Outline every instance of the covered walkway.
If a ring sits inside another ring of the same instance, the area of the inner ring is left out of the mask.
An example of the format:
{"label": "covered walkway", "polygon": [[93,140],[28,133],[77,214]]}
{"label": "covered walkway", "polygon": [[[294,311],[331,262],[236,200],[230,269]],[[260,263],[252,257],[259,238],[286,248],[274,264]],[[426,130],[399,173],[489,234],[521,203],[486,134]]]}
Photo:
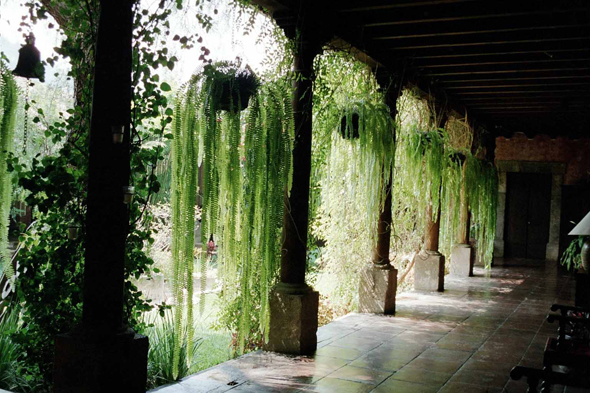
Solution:
{"label": "covered walkway", "polygon": [[[574,280],[558,271],[555,262],[540,262],[526,266],[494,267],[490,272],[476,267],[474,278],[445,277],[445,293],[407,292],[398,294],[396,317],[366,314],[351,314],[320,328],[318,332],[318,349],[314,357],[288,356],[266,352],[256,352],[217,366],[175,384],[157,389],[157,393],[218,392],[344,392],[525,392],[525,381],[509,381],[509,370],[517,364],[542,368],[543,348],[548,337],[555,334],[557,327],[544,321],[552,303],[573,304]],[[581,391],[568,388],[567,392]]]}

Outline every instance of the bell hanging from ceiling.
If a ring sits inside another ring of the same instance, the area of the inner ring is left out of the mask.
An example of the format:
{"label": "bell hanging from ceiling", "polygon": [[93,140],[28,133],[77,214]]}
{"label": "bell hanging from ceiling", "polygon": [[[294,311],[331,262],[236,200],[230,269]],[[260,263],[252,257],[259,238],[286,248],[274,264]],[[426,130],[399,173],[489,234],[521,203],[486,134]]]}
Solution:
{"label": "bell hanging from ceiling", "polygon": [[11,72],[17,76],[24,77],[28,79],[33,78],[38,79],[42,82],[44,82],[44,76],[45,72],[44,67],[40,60],[40,51],[34,46],[35,38],[32,33],[25,38],[26,42],[19,50],[19,59],[16,68]]}

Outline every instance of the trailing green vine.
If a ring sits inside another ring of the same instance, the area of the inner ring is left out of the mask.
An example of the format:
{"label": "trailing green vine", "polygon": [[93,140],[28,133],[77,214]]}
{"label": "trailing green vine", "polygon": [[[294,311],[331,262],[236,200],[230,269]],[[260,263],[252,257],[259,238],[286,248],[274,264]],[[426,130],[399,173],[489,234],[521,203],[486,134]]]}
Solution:
{"label": "trailing green vine", "polygon": [[[178,96],[175,110],[174,139],[172,150],[174,187],[172,196],[174,288],[175,298],[175,323],[177,328],[192,319],[192,272],[194,261],[194,215],[198,168],[203,167],[203,201],[201,226],[202,244],[207,244],[211,235],[219,242],[218,273],[223,281],[222,301],[225,305],[222,321],[235,332],[237,349],[243,353],[247,342],[256,343],[268,332],[269,317],[268,294],[276,278],[280,253],[280,234],[283,212],[283,197],[286,188],[290,187],[293,128],[289,92],[285,79],[259,86],[250,70],[231,63],[219,63],[204,67],[202,73],[195,75]],[[197,260],[201,267],[201,278],[206,277],[206,257],[197,253]],[[180,341],[175,344],[175,370],[180,360]],[[200,300],[201,307],[204,301],[203,295]]]}
{"label": "trailing green vine", "polygon": [[430,128],[421,130],[414,126],[400,133],[400,148],[404,171],[399,174],[403,187],[425,208],[427,203],[432,205],[432,220],[437,218],[441,200],[443,180],[443,174],[446,167],[446,159],[444,145],[445,129]]}
{"label": "trailing green vine", "polygon": [[11,258],[8,248],[8,239],[9,221],[12,196],[12,176],[7,169],[7,164],[8,156],[12,151],[14,135],[15,116],[17,104],[17,91],[16,84],[11,73],[7,68],[4,59],[0,59],[0,282],[3,275],[11,277],[14,273],[13,268],[10,262]]}
{"label": "trailing green vine", "polygon": [[497,212],[498,180],[497,171],[492,163],[468,155],[465,179],[470,210],[472,215],[471,236],[475,238],[477,243],[477,255],[487,268],[491,267],[493,257],[494,241],[495,236]]}
{"label": "trailing green vine", "polygon": [[[23,305],[23,319],[25,328],[15,333],[15,338],[22,346],[25,355],[26,375],[40,385],[37,391],[50,391],[52,382],[54,341],[55,335],[68,332],[80,323],[82,312],[82,293],[85,244],[86,185],[88,173],[88,142],[96,33],[100,4],[94,0],[86,1],[81,7],[79,2],[64,0],[59,2],[28,2],[29,12],[27,23],[46,18],[50,12],[56,18],[66,38],[56,51],[71,62],[70,76],[75,79],[76,105],[60,114],[56,122],[48,122],[41,108],[38,109],[39,121],[46,125],[45,138],[58,148],[58,154],[29,160],[13,155],[9,161],[9,168],[19,179],[19,184],[27,193],[26,202],[36,210],[37,230],[21,235],[22,248],[19,257],[18,299]],[[166,93],[171,89],[167,83],[160,82],[155,70],[161,66],[173,69],[177,59],[154,43],[159,35],[169,33],[167,19],[173,7],[180,5],[177,1],[161,1],[155,9],[143,9],[139,2],[134,7],[133,86],[131,152],[131,184],[135,185],[135,198],[129,207],[130,224],[125,253],[124,322],[140,332],[146,327],[140,315],[153,308],[150,300],[142,294],[132,280],[151,272],[152,259],[145,254],[145,244],[153,242],[148,203],[152,194],[158,191],[159,185],[154,170],[162,155],[167,126],[172,120],[172,109],[167,107]],[[76,238],[68,237],[68,229],[72,226],[80,227]],[[192,43],[192,38],[182,37],[185,43]],[[50,64],[56,57],[45,59]]]}
{"label": "trailing green vine", "polygon": [[[439,250],[446,255],[449,262],[452,248],[457,242],[457,237],[462,226],[460,214],[461,208],[461,189],[465,187],[465,199],[472,216],[472,234],[476,240],[478,258],[489,268],[493,255],[493,242],[495,234],[497,195],[497,174],[493,165],[482,160],[475,158],[465,146],[461,147],[452,141],[460,139],[471,140],[468,136],[454,135],[452,139],[446,129],[434,129],[431,121],[424,120],[431,118],[432,109],[423,104],[422,110],[418,109],[418,113],[400,114],[407,117],[401,128],[398,147],[398,160],[404,163],[398,170],[397,175],[402,195],[396,194],[401,198],[407,198],[404,194],[409,194],[414,202],[413,206],[405,207],[414,211],[416,217],[420,217],[426,209],[427,202],[432,204],[432,219],[436,219],[439,207],[441,209],[440,238]],[[403,108],[411,107],[407,111],[416,111],[420,104],[413,102]],[[417,100],[404,96],[401,100]],[[471,132],[466,127],[461,132]]]}
{"label": "trailing green vine", "polygon": [[[311,235],[309,239],[310,255],[310,267],[319,273],[317,286],[324,295],[330,294],[333,302],[347,308],[354,307],[356,299],[359,271],[368,262],[376,241],[378,217],[384,203],[386,182],[394,168],[395,146],[394,136],[396,126],[384,101],[383,93],[370,69],[365,65],[342,53],[327,51],[316,59],[315,67],[317,78],[314,87],[314,113],[310,209]],[[330,287],[322,282],[324,276],[334,276],[335,285]],[[322,244],[322,251],[317,258],[311,256],[318,248],[317,244]]]}

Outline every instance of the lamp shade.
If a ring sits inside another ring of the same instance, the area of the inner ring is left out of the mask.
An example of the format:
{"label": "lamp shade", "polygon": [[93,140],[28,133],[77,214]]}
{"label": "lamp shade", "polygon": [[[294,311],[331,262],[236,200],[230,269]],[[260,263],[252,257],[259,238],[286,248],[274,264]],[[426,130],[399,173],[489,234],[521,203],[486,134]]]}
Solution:
{"label": "lamp shade", "polygon": [[590,211],[572,230],[569,234],[570,235],[590,235]]}

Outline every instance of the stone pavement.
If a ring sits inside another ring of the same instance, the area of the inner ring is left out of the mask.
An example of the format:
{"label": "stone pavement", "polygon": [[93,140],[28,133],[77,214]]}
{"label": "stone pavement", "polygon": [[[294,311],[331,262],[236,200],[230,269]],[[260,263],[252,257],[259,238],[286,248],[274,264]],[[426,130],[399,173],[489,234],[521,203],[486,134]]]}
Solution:
{"label": "stone pavement", "polygon": [[[557,327],[544,321],[552,303],[573,304],[574,280],[559,273],[555,263],[538,262],[535,266],[495,267],[490,272],[477,267],[473,278],[445,278],[445,293],[407,292],[397,295],[397,315],[393,317],[367,314],[351,314],[320,328],[318,332],[318,349],[315,357],[294,357],[259,351],[227,362],[184,379],[180,382],[153,390],[158,393],[233,392],[405,392],[409,393],[448,392],[526,392],[525,380],[516,382],[509,379],[509,371],[517,364],[541,368],[544,345],[549,336],[555,335]],[[551,391],[562,392],[563,388],[556,387]],[[565,392],[584,391],[566,388]]]}

